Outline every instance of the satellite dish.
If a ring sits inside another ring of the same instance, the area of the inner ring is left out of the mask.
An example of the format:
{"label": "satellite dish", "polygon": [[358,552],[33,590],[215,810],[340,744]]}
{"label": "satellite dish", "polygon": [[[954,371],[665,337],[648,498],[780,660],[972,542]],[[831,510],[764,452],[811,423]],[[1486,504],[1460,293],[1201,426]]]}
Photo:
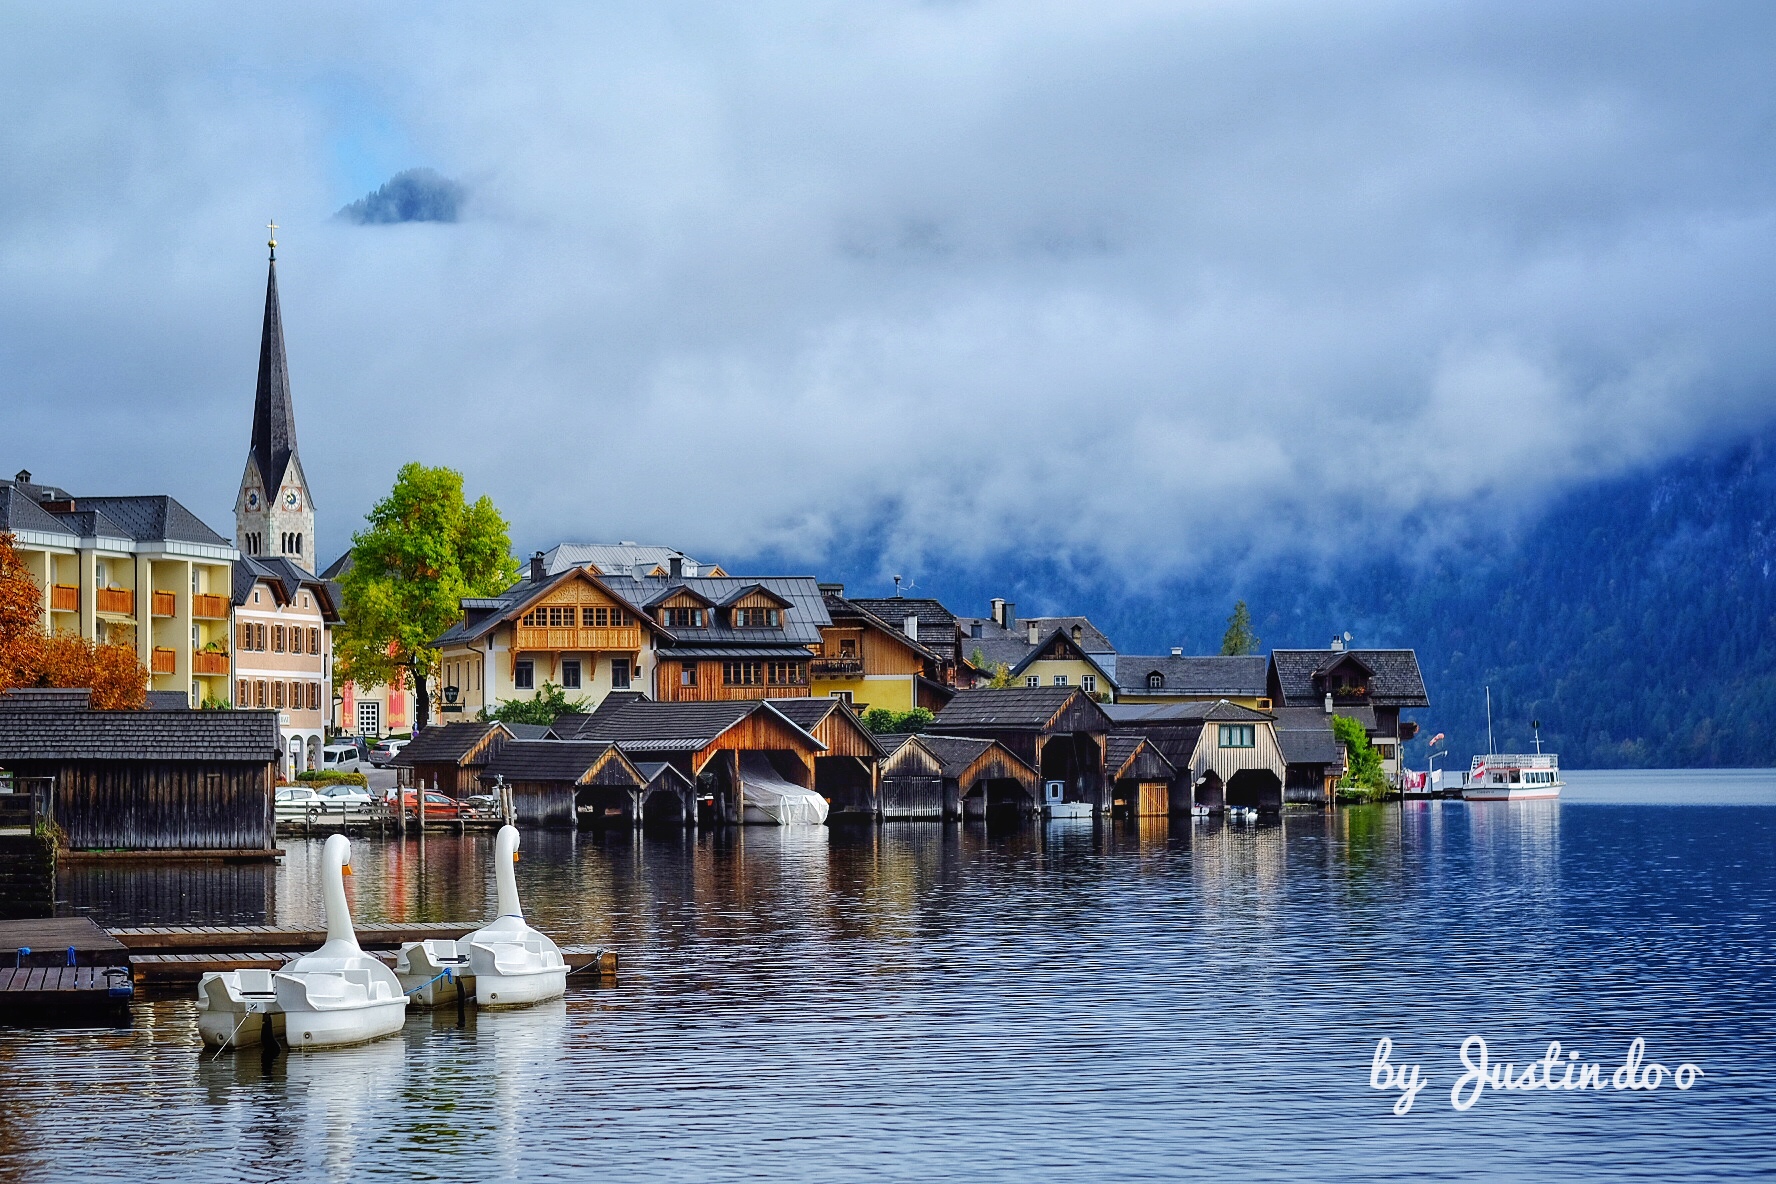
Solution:
{"label": "satellite dish", "polygon": [[1349,631],[1343,632],[1343,640],[1347,643],[1353,640],[1352,635]]}

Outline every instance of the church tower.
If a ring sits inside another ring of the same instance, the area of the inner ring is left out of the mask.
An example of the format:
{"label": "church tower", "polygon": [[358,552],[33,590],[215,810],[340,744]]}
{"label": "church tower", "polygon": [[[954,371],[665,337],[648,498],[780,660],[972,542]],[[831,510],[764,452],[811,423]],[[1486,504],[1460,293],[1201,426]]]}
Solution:
{"label": "church tower", "polygon": [[270,256],[250,449],[235,508],[238,549],[247,556],[288,559],[307,571],[314,572],[314,514],[299,458],[277,287],[274,237],[269,240]]}

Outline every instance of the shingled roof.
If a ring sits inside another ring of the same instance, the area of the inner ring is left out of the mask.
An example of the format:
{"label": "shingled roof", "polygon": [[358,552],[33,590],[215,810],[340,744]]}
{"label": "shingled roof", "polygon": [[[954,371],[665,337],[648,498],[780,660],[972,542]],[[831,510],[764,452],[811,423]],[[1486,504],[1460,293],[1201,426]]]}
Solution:
{"label": "shingled roof", "polygon": [[905,618],[910,615],[918,617],[918,639],[921,644],[936,652],[947,655],[954,654],[959,634],[958,618],[936,599],[905,597],[845,597],[841,585],[834,592],[851,605],[903,631]]}
{"label": "shingled roof", "polygon": [[[1283,708],[1276,711],[1276,735],[1286,761],[1290,764],[1321,765],[1342,765],[1344,759],[1342,748],[1331,727],[1332,716],[1325,713],[1323,708]],[[1362,708],[1368,716],[1368,726],[1373,727],[1373,712]],[[1352,715],[1350,711],[1341,709],[1337,714]]]}
{"label": "shingled roof", "polygon": [[1276,650],[1271,654],[1270,683],[1279,706],[1312,706],[1322,701],[1326,691],[1322,675],[1344,658],[1354,658],[1370,671],[1368,701],[1373,706],[1405,708],[1430,706],[1415,651],[1408,649],[1320,650]]}
{"label": "shingled roof", "polygon": [[649,780],[626,758],[617,745],[606,741],[541,740],[508,740],[486,764],[483,773],[498,775],[511,782],[542,782],[559,781],[579,783],[608,761],[615,760],[628,772],[637,788]]}
{"label": "shingled roof", "polygon": [[1148,747],[1158,761],[1162,763],[1168,777],[1176,772],[1176,768],[1149,736],[1138,733],[1114,732],[1105,739],[1105,767],[1108,775],[1114,777],[1126,767],[1144,745]]}
{"label": "shingled roof", "polygon": [[1272,719],[1273,714],[1249,708],[1222,699],[1214,701],[1188,701],[1151,704],[1139,703],[1117,703],[1104,705],[1103,710],[1117,724],[1218,721],[1256,721]]}
{"label": "shingled roof", "polygon": [[388,763],[393,767],[414,767],[421,764],[462,764],[494,731],[509,741],[511,734],[499,721],[453,723],[424,729],[397,753]]}
{"label": "shingled roof", "polygon": [[[826,747],[771,704],[764,701],[665,702],[642,699],[613,702],[609,696],[596,712],[582,718],[573,733],[565,739],[617,742],[627,753],[696,751],[706,747],[735,726],[758,711],[769,712],[794,731],[800,732],[814,749]],[[559,736],[564,723],[558,718],[554,727]]]}
{"label": "shingled roof", "polygon": [[[1130,695],[1256,698],[1267,696],[1269,660],[1262,656],[1224,656],[1118,655],[1115,660],[1116,684]],[[1150,686],[1149,677],[1155,674],[1160,676],[1161,686]]]}
{"label": "shingled roof", "polygon": [[1110,723],[1101,706],[1080,688],[1051,686],[972,690],[961,692],[939,712],[931,730],[964,735],[972,728],[986,730],[1046,728],[1064,711],[1077,707],[1093,714],[1096,730],[1109,731]]}
{"label": "shingled roof", "polygon": [[86,691],[39,693],[16,691],[0,696],[0,763],[31,761],[155,760],[162,761],[275,763],[280,757],[280,739],[276,712],[247,710],[213,711],[114,711],[89,709]]}

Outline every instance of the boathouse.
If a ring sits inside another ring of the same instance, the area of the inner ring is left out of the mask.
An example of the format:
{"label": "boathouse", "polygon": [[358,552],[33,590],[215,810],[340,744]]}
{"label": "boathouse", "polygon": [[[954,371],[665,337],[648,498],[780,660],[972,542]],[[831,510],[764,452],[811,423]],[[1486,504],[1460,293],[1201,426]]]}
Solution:
{"label": "boathouse", "polygon": [[[738,824],[744,817],[746,780],[751,777],[766,785],[777,780],[810,790],[814,787],[816,757],[826,752],[826,746],[767,700],[666,703],[612,694],[593,713],[580,719],[568,739],[616,742],[632,760],[653,759],[669,762],[694,784],[698,803],[707,808],[709,822]],[[558,736],[569,725],[559,718],[554,726]]]}
{"label": "boathouse", "polygon": [[453,723],[424,729],[388,763],[404,774],[403,783],[432,787],[449,796],[459,798],[487,792],[482,774],[488,762],[513,736],[507,726],[498,721]]}
{"label": "boathouse", "polygon": [[963,691],[940,713],[926,734],[994,740],[1039,774],[1041,794],[1028,808],[1076,802],[1089,804],[1095,812],[1107,812],[1110,800],[1106,791],[1104,743],[1113,726],[1103,707],[1082,689],[1068,685]]}
{"label": "boathouse", "polygon": [[989,811],[1006,810],[1027,813],[1041,793],[1038,772],[1000,743],[988,739],[924,734],[893,734],[880,737],[891,750],[884,763],[881,784],[882,818],[890,819],[984,818]]}
{"label": "boathouse", "polygon": [[[1286,762],[1284,797],[1286,802],[1329,803],[1334,800],[1335,785],[1345,772],[1347,759],[1344,747],[1331,728],[1332,717],[1320,706],[1275,709],[1277,737]],[[1373,729],[1373,711],[1368,708],[1345,708],[1338,713],[1355,717],[1368,729]]]}
{"label": "boathouse", "polygon": [[617,747],[610,742],[537,739],[512,739],[502,744],[481,769],[482,783],[489,788],[502,783],[511,797],[514,821],[520,825],[570,828],[582,823],[590,825],[634,825],[644,813],[641,795],[648,781]]}
{"label": "boathouse", "polygon": [[814,757],[814,780],[811,787],[828,801],[832,817],[876,817],[880,815],[878,789],[879,763],[887,751],[876,735],[866,729],[849,703],[836,697],[769,700],[773,707],[825,746],[825,750]]}
{"label": "boathouse", "polygon": [[1194,804],[1217,812],[1227,806],[1279,809],[1282,804],[1286,766],[1276,735],[1273,715],[1225,701],[1212,703],[1178,702],[1155,704],[1114,704],[1105,708],[1121,734],[1146,736],[1176,771],[1171,784],[1169,810],[1181,813]]}
{"label": "boathouse", "polygon": [[20,779],[53,778],[51,814],[64,833],[69,850],[179,851],[203,854],[269,857],[273,847],[272,797],[280,748],[277,712],[248,710],[208,711],[183,710],[105,711],[91,709],[89,691],[20,689],[0,696],[0,763]]}
{"label": "boathouse", "polygon": [[1398,784],[1401,745],[1416,734],[1418,724],[1400,719],[1402,710],[1430,706],[1415,651],[1408,649],[1347,649],[1341,638],[1326,650],[1275,650],[1270,657],[1269,692],[1276,708],[1320,707],[1323,711],[1362,719],[1390,783]]}
{"label": "boathouse", "polygon": [[[1106,774],[1112,786],[1112,809],[1118,815],[1137,817],[1165,816],[1173,812],[1171,791],[1178,772],[1149,736],[1136,732],[1116,731],[1106,739]],[[1177,812],[1183,812],[1189,808],[1188,794],[1181,796]]]}

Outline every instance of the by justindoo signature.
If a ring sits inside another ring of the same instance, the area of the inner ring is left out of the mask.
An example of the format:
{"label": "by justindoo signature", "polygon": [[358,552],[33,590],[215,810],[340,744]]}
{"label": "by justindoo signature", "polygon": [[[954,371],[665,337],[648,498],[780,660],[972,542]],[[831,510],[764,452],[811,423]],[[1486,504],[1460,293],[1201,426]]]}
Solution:
{"label": "by justindoo signature", "polygon": [[[1636,1036],[1614,1069],[1600,1062],[1586,1062],[1577,1048],[1563,1051],[1561,1041],[1551,1041],[1544,1056],[1524,1064],[1520,1070],[1515,1062],[1491,1060],[1485,1038],[1472,1034],[1463,1041],[1458,1054],[1464,1070],[1450,1087],[1450,1106],[1459,1112],[1472,1108],[1487,1090],[1518,1091],[1599,1091],[1607,1089],[1645,1091],[1658,1090],[1668,1079],[1680,1090],[1688,1090],[1705,1075],[1699,1065],[1684,1061],[1673,1069],[1645,1059],[1645,1040]],[[1398,1091],[1392,1112],[1402,1116],[1410,1111],[1419,1093],[1433,1083],[1417,1063],[1394,1065],[1392,1038],[1382,1037],[1377,1044],[1372,1062],[1370,1084],[1373,1089]]]}

